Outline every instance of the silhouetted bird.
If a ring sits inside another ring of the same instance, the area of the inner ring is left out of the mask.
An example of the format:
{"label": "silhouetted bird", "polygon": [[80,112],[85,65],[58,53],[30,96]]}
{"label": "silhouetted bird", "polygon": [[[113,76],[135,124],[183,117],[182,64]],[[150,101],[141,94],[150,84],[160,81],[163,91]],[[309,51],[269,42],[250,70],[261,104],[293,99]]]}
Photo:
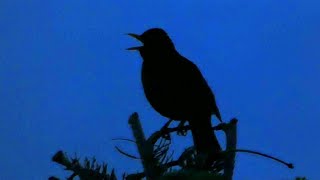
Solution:
{"label": "silhouetted bird", "polygon": [[128,48],[128,50],[138,50],[143,59],[142,70],[142,81],[145,95],[152,106],[157,112],[164,116],[174,120],[187,121],[190,125],[196,150],[201,153],[216,153],[222,151],[214,133],[211,128],[211,115],[213,114],[222,122],[221,117],[212,92],[196,65],[181,55],[177,52],[173,43],[165,31],[158,28],[154,28],[146,31],[141,35],[131,34],[127,34],[142,42],[143,46]]}

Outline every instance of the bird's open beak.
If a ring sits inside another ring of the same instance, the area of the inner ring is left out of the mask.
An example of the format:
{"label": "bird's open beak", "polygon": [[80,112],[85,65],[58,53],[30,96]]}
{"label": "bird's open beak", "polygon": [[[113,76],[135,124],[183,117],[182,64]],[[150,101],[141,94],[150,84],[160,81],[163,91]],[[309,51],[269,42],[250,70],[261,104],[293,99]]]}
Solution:
{"label": "bird's open beak", "polygon": [[[138,40],[143,43],[142,39],[139,35],[131,33],[126,34]],[[135,47],[127,48],[127,50],[138,50],[142,47],[144,46],[137,46]]]}

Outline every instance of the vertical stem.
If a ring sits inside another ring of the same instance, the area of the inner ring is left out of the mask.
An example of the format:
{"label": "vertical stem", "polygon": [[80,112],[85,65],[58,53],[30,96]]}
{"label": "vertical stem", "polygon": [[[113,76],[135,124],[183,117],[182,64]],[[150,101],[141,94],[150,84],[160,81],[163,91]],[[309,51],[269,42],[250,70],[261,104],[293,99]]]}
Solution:
{"label": "vertical stem", "polygon": [[224,127],[223,129],[226,135],[226,140],[227,144],[226,145],[226,157],[225,162],[224,173],[226,180],[232,180],[234,168],[236,151],[231,151],[236,149],[237,141],[237,119],[232,119],[225,129]]}
{"label": "vertical stem", "polygon": [[157,175],[156,171],[157,165],[156,161],[153,156],[153,144],[146,140],[140,121],[137,113],[133,113],[130,117],[128,122],[131,127],[133,134],[134,138],[135,138],[138,150],[146,176],[147,180],[151,179]]}

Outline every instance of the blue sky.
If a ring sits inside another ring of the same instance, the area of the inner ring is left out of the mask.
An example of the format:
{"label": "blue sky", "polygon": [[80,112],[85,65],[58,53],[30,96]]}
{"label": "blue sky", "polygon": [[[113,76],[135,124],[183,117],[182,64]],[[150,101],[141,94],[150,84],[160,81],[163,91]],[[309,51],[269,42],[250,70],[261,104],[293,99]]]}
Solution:
{"label": "blue sky", "polygon": [[[0,7],[0,155],[0,179],[45,179],[53,174],[62,177],[66,175],[62,168],[49,160],[57,150],[63,150],[71,154],[76,153],[81,156],[95,156],[101,162],[107,162],[120,173],[125,172],[137,172],[141,167],[139,161],[131,160],[116,152],[113,147],[117,145],[137,155],[134,145],[111,141],[112,138],[122,137],[133,138],[127,122],[130,113],[137,111],[140,115],[147,135],[159,128],[167,120],[153,110],[144,96],[140,79],[141,58],[138,53],[124,51],[126,48],[140,43],[124,35],[129,32],[141,33],[149,28],[160,27],[167,31],[175,43],[177,50],[198,65],[215,93],[223,119],[227,121],[234,117],[239,118],[238,135],[239,148],[256,150],[270,154],[295,164],[296,168],[291,170],[270,160],[245,154],[238,154],[234,179],[261,180],[274,179],[289,180],[297,176],[305,176],[311,179],[320,179],[318,170],[320,146],[318,130],[320,123],[320,84],[320,20],[320,1],[312,0],[248,1],[250,0],[180,1],[165,0],[159,1],[148,1],[68,0],[42,1],[38,0],[18,1],[0,0]],[[173,138],[173,147],[180,153],[185,146],[191,145],[191,137],[186,138],[178,137]],[[223,134],[219,133],[219,138],[223,142]]]}

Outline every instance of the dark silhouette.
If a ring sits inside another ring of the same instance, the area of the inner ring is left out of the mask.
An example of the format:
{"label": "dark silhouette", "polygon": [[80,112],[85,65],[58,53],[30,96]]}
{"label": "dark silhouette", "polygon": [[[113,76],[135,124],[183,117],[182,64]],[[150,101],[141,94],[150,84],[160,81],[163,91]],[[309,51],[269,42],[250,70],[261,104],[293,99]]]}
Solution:
{"label": "dark silhouette", "polygon": [[196,65],[181,55],[177,52],[173,43],[164,30],[157,28],[146,30],[142,35],[128,34],[142,42],[143,46],[128,48],[128,50],[138,50],[143,59],[142,70],[142,81],[145,94],[152,107],[160,114],[171,119],[189,123],[192,133],[195,146],[198,152],[207,154],[220,152],[221,148],[213,131],[212,132],[211,115],[213,114],[222,122],[221,117],[212,92]]}
{"label": "dark silhouette", "polygon": [[[211,128],[211,115],[215,114],[222,123],[220,114],[215,102],[214,96],[198,68],[191,62],[178,53],[170,39],[164,31],[160,29],[150,29],[141,35],[129,34],[131,36],[141,41],[144,45],[140,47],[129,48],[129,50],[138,50],[143,58],[142,79],[144,90],[147,98],[156,111],[170,119],[164,127],[168,128],[153,133],[148,137],[146,137],[139,119],[138,113],[133,113],[129,118],[128,123],[133,134],[134,140],[123,138],[112,139],[119,140],[135,143],[138,149],[139,157],[130,154],[123,151],[116,146],[117,151],[128,157],[141,160],[143,171],[131,174],[124,173],[121,179],[133,180],[145,178],[150,179],[217,179],[232,180],[236,153],[241,152],[249,153],[265,157],[276,161],[285,165],[289,168],[294,169],[293,164],[269,155],[255,151],[243,149],[237,149],[237,125],[238,121],[235,117],[228,123],[223,123]],[[106,163],[98,164],[95,158],[90,159],[86,157],[82,164],[79,157],[68,157],[63,151],[58,151],[52,158],[53,161],[63,166],[64,169],[72,172],[67,179],[72,180],[76,178],[86,180],[113,180],[117,179],[114,169],[110,172]],[[171,143],[170,139],[164,140],[163,135],[175,132],[180,129],[187,130],[191,130],[197,151],[203,154],[209,154],[204,165],[199,159],[191,148],[186,148],[177,159],[173,159],[172,154],[168,156],[168,151]],[[225,133],[226,141],[226,148],[224,152],[220,154],[221,149],[212,129],[217,130],[221,130]],[[173,128],[169,128],[168,125],[173,120],[181,121],[180,126]],[[296,177],[296,180],[306,180],[306,177]],[[52,176],[48,180],[58,180],[59,178]],[[182,126],[187,121],[189,122],[189,126]],[[182,169],[171,169],[178,166]]]}

